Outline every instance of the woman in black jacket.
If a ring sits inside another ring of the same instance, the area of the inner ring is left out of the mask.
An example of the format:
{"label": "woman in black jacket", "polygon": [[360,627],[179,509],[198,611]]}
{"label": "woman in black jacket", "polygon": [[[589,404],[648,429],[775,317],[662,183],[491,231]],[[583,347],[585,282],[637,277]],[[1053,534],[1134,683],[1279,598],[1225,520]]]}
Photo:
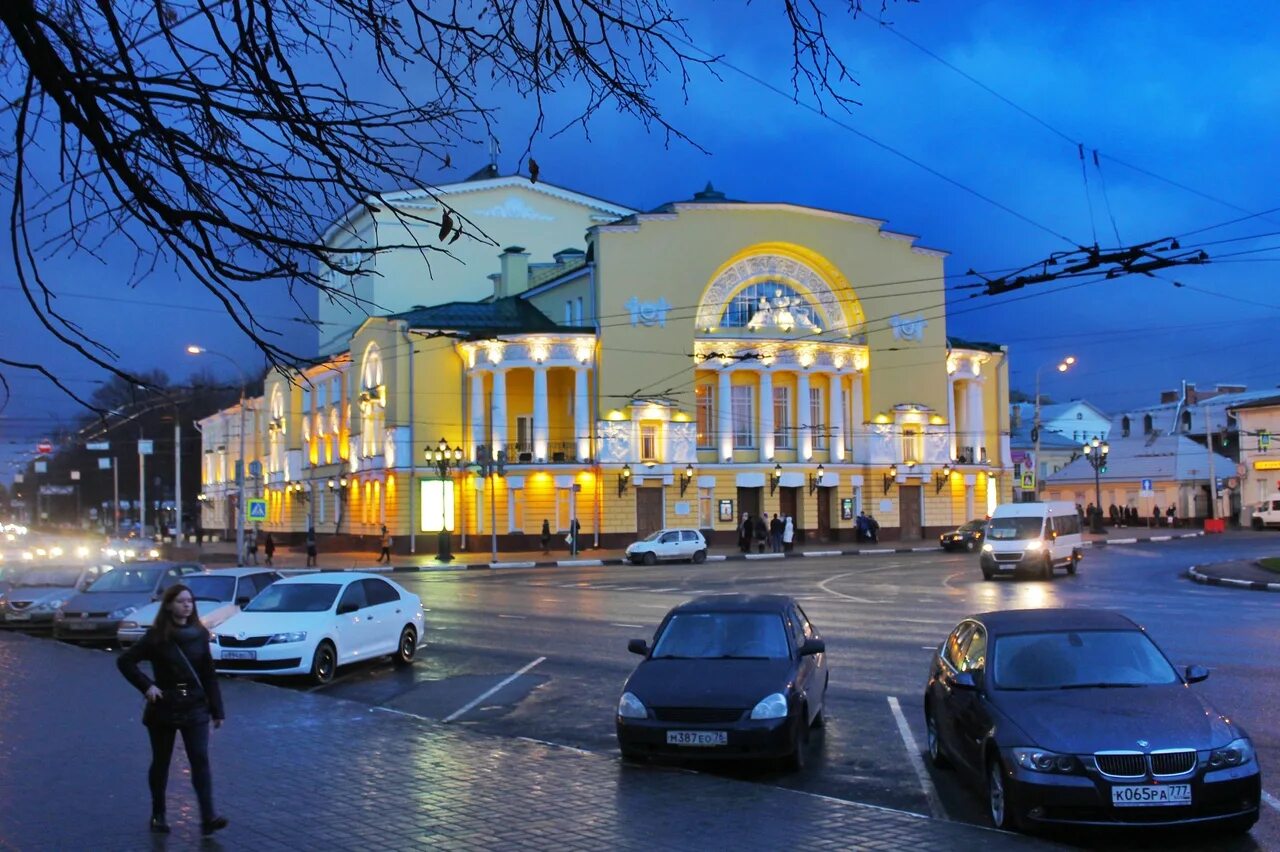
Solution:
{"label": "woman in black jacket", "polygon": [[[147,698],[142,720],[150,735],[152,758],[148,777],[152,800],[151,831],[166,834],[169,830],[165,817],[167,780],[174,743],[179,731],[182,736],[201,813],[202,833],[207,836],[227,825],[227,819],[215,814],[212,797],[212,783],[208,749],[210,720],[217,729],[225,718],[220,690],[209,647],[210,634],[200,621],[192,592],[186,585],[176,584],[165,590],[155,622],[141,640],[122,654],[117,662],[120,672]],[[151,664],[152,678],[148,678],[137,665],[144,660]]]}

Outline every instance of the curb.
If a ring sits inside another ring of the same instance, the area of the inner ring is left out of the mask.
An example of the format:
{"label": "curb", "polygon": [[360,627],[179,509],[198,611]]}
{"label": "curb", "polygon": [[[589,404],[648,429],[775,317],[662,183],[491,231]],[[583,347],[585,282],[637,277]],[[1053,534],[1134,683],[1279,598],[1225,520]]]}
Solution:
{"label": "curb", "polygon": [[1233,578],[1212,576],[1201,572],[1199,568],[1208,566],[1192,566],[1187,569],[1187,576],[1195,582],[1207,585],[1220,586],[1227,586],[1257,591],[1272,592],[1280,592],[1280,582],[1271,583],[1259,581],[1252,581]]}
{"label": "curb", "polygon": [[1160,542],[1178,539],[1184,539],[1202,537],[1206,534],[1202,531],[1172,535],[1164,535],[1141,538],[1136,537],[1115,539],[1084,543],[1084,547],[1103,547],[1117,545],[1140,544],[1150,542]]}

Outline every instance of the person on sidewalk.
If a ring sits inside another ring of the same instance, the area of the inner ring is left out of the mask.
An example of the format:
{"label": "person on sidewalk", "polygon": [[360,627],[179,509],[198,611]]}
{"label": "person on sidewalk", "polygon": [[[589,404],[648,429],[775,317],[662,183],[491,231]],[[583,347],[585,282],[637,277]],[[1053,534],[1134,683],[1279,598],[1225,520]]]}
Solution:
{"label": "person on sidewalk", "polygon": [[377,562],[383,565],[384,559],[386,565],[391,565],[391,557],[392,537],[384,524],[381,528],[381,537],[380,542],[381,550]]}
{"label": "person on sidewalk", "polygon": [[794,544],[795,530],[794,520],[792,516],[787,515],[783,524],[783,531],[781,536],[782,544],[782,550],[787,553],[791,552]]}
{"label": "person on sidewalk", "polygon": [[[176,584],[166,589],[154,624],[140,640],[116,659],[120,672],[146,699],[142,720],[149,733],[152,756],[148,777],[152,804],[150,826],[153,833],[169,833],[166,817],[166,790],[173,747],[180,732],[191,770],[192,783],[199,803],[202,833],[207,836],[227,826],[229,820],[215,813],[208,746],[210,725],[220,729],[225,716],[219,683],[209,649],[210,635],[199,619],[194,596],[186,585]],[[149,678],[138,667],[143,660],[149,663],[153,675]]]}
{"label": "person on sidewalk", "polygon": [[1120,524],[1119,508],[1113,502],[1109,507],[1109,516],[1112,527],[1118,527]]}
{"label": "person on sidewalk", "polygon": [[309,525],[306,537],[306,566],[311,567],[315,566],[317,561],[317,544],[314,526]]}
{"label": "person on sidewalk", "polygon": [[1162,517],[1160,508],[1157,503],[1153,508],[1153,521],[1152,526],[1157,527],[1161,526],[1161,517]]}
{"label": "person on sidewalk", "polygon": [[1176,510],[1174,504],[1170,504],[1167,509],[1168,526],[1173,529],[1176,525]]}
{"label": "person on sidewalk", "polygon": [[246,550],[247,550],[245,562],[246,565],[252,565],[256,566],[258,563],[257,558],[258,548],[257,533],[256,528],[252,528],[246,532]]}
{"label": "person on sidewalk", "polygon": [[855,541],[859,543],[869,539],[866,515],[865,511],[860,511],[855,520]]}
{"label": "person on sidewalk", "polygon": [[867,528],[871,543],[878,543],[878,531],[880,527],[879,523],[875,520],[873,515],[867,514]]}
{"label": "person on sidewalk", "polygon": [[754,528],[750,517],[748,513],[744,512],[741,519],[738,530],[739,548],[741,552],[746,553],[750,551]]}
{"label": "person on sidewalk", "polygon": [[273,558],[276,547],[272,533],[267,532],[264,544],[265,566],[273,566]]}
{"label": "person on sidewalk", "polygon": [[758,553],[764,553],[766,548],[768,537],[768,525],[763,515],[759,515],[755,517],[753,524],[753,533],[754,539]]}
{"label": "person on sidewalk", "polygon": [[569,527],[570,554],[575,557],[579,551],[579,544],[580,524],[577,518],[575,517],[571,519]]}
{"label": "person on sidewalk", "polygon": [[550,554],[551,531],[548,519],[544,519],[542,523],[541,530],[540,539],[544,554]]}
{"label": "person on sidewalk", "polygon": [[769,528],[770,536],[770,550],[774,553],[782,552],[783,538],[783,534],[785,526],[783,520],[779,518],[778,514],[774,513],[770,522]]}

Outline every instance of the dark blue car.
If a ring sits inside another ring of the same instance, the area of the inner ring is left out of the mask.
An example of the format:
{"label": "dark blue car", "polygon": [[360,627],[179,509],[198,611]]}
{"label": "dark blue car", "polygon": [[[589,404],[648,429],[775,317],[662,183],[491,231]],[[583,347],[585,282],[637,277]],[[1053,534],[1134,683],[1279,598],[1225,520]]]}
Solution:
{"label": "dark blue car", "polygon": [[1259,817],[1261,781],[1253,744],[1240,724],[1214,710],[1193,685],[1209,675],[1197,665],[1178,672],[1142,628],[1117,612],[1078,609],[1039,609],[986,613],[963,620],[933,654],[924,699],[929,755],[936,767],[957,767],[982,793],[997,828],[1022,829],[1060,825],[1131,826],[1218,824],[1219,830],[1234,834],[1248,831]]}

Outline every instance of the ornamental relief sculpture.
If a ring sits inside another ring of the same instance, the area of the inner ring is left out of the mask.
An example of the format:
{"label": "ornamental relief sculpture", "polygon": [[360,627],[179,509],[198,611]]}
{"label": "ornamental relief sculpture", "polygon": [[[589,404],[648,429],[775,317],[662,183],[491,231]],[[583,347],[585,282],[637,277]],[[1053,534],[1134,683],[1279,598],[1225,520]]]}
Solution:
{"label": "ornamental relief sculpture", "polygon": [[629,462],[632,458],[632,423],[628,421],[599,421],[598,426],[600,463],[622,463]]}
{"label": "ornamental relief sculpture", "polygon": [[672,422],[667,424],[667,429],[670,458],[665,461],[671,464],[686,464],[696,462],[696,423],[690,422]]}
{"label": "ornamental relief sculpture", "polygon": [[825,331],[841,331],[847,329],[846,314],[840,298],[824,278],[814,270],[797,260],[773,255],[756,255],[737,262],[720,274],[709,287],[698,309],[697,324],[698,328],[713,328],[719,325],[732,296],[740,287],[754,280],[765,278],[776,278],[807,292],[808,296],[829,318],[832,327]]}

